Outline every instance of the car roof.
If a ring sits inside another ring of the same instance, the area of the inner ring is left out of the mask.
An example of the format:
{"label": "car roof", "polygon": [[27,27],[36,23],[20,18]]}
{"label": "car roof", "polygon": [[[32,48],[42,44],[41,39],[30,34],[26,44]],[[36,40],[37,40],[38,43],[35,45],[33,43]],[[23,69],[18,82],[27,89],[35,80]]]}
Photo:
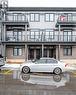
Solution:
{"label": "car roof", "polygon": [[54,59],[56,58],[45,57],[43,57],[41,58],[39,59]]}

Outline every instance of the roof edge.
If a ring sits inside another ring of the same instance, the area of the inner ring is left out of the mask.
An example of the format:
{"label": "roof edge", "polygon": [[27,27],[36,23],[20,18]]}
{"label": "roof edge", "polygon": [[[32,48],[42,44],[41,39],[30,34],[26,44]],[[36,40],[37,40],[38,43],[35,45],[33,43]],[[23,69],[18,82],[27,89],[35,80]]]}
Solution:
{"label": "roof edge", "polygon": [[76,7],[8,7],[8,11],[76,11]]}

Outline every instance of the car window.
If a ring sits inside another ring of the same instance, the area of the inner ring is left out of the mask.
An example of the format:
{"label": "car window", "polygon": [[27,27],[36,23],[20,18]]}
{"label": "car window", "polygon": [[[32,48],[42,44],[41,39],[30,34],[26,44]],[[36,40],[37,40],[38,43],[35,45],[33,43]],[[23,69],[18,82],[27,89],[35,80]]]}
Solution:
{"label": "car window", "polygon": [[50,64],[54,63],[58,63],[57,60],[53,59],[47,59],[47,63],[51,63]]}
{"label": "car window", "polygon": [[37,64],[42,64],[40,63],[45,64],[46,63],[46,59],[41,59],[36,61]]}

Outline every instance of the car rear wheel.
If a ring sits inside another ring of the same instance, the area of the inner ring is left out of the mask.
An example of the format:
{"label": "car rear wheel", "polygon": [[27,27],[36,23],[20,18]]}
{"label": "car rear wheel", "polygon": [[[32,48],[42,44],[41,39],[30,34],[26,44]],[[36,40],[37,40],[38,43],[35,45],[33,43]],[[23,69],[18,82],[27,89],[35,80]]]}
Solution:
{"label": "car rear wheel", "polygon": [[57,74],[57,75],[62,73],[62,70],[58,67],[54,69],[54,73]]}
{"label": "car rear wheel", "polygon": [[26,74],[30,72],[30,68],[28,66],[24,66],[22,69],[22,73],[25,73]]}

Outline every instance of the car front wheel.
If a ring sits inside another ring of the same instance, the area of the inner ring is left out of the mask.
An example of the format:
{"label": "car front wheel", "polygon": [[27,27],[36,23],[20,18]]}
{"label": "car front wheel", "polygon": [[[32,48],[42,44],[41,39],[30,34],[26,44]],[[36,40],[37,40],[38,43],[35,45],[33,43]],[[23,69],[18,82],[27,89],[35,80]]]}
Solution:
{"label": "car front wheel", "polygon": [[22,73],[25,73],[26,74],[30,72],[30,68],[28,66],[24,66],[22,69]]}
{"label": "car front wheel", "polygon": [[58,67],[54,69],[54,73],[57,74],[57,75],[62,73],[62,70]]}

